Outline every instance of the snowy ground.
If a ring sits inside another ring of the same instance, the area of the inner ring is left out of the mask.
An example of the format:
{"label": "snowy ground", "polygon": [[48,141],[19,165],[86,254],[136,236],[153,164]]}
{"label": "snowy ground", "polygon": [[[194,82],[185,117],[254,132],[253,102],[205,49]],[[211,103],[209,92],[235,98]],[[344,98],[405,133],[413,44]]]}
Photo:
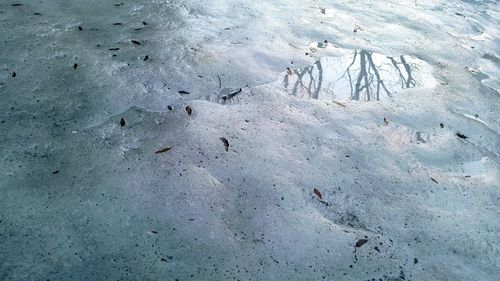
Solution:
{"label": "snowy ground", "polygon": [[500,263],[500,29],[498,1],[391,0],[381,1],[318,1],[278,0],[268,1],[72,0],[17,1],[1,0],[0,11],[0,280],[435,280],[497,280]]}

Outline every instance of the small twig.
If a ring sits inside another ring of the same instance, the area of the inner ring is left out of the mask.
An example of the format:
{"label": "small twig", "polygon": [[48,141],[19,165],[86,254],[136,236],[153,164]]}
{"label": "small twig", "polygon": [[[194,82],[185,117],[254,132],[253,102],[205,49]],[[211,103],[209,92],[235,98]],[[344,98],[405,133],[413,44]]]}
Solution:
{"label": "small twig", "polygon": [[232,99],[234,97],[240,93],[242,92],[242,88],[240,88],[240,89],[234,92],[224,96],[220,97],[220,99],[222,99],[224,103],[228,100]]}
{"label": "small twig", "polygon": [[227,99],[230,99],[242,92],[242,88],[240,88],[240,89],[230,94],[228,94]]}
{"label": "small twig", "polygon": [[221,79],[219,74],[217,74],[219,85],[219,90],[222,89],[222,84]]}
{"label": "small twig", "polygon": [[346,105],[342,103],[338,102],[334,100],[332,100],[332,102],[340,106],[345,107],[346,107]]}

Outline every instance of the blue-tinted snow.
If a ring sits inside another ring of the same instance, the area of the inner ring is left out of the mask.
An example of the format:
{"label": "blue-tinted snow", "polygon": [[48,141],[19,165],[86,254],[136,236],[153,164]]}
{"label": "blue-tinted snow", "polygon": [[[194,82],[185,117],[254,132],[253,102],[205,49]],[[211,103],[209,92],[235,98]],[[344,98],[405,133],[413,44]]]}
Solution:
{"label": "blue-tinted snow", "polygon": [[[140,1],[62,0],[20,1],[2,0],[0,10],[0,280],[496,280],[500,264],[499,115],[499,10],[497,1],[351,1],[222,1],[160,0]],[[166,146],[173,149],[156,154]],[[228,141],[227,152],[222,137]]]}

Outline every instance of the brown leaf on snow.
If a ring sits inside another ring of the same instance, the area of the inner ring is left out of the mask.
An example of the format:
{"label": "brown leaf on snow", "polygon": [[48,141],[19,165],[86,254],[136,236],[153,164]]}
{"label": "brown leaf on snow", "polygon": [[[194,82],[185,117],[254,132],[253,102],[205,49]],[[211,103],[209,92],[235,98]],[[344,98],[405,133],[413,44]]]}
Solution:
{"label": "brown leaf on snow", "polygon": [[318,198],[322,200],[323,199],[322,196],[321,192],[317,189],[315,187],[313,191],[314,193]]}

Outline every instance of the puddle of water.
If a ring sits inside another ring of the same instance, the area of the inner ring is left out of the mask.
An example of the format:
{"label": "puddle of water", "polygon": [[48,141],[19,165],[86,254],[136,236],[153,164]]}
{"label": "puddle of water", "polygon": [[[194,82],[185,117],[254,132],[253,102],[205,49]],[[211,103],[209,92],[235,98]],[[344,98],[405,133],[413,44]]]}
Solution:
{"label": "puddle of water", "polygon": [[283,86],[288,93],[295,96],[326,100],[346,100],[375,101],[386,100],[408,89],[427,88],[432,88],[436,86],[436,81],[432,74],[432,67],[424,61],[410,55],[402,55],[393,57],[365,50],[356,50],[352,54],[339,57],[329,57],[318,60],[311,66],[294,70],[289,69],[282,76],[280,80]]}

